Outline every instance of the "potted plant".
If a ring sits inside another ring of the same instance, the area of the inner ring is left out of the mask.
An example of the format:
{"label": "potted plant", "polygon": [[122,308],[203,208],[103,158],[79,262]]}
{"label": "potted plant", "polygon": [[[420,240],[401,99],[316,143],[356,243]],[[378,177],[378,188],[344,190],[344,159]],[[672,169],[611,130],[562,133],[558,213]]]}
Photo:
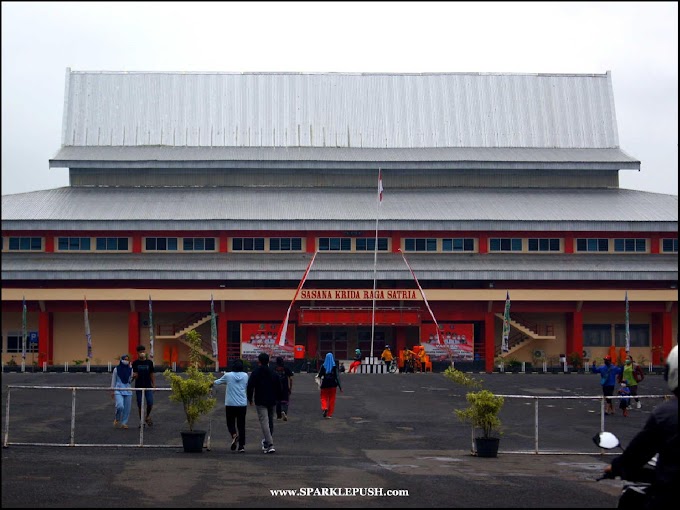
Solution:
{"label": "potted plant", "polygon": [[569,356],[569,361],[573,369],[578,372],[582,370],[584,361],[581,353],[574,351]]}
{"label": "potted plant", "polygon": [[475,437],[475,449],[478,457],[497,457],[499,442],[499,437],[495,437],[491,434],[497,433],[499,436],[501,432],[501,422],[498,415],[503,405],[504,401],[503,397],[497,396],[488,390],[483,390],[476,392],[468,392],[466,396],[469,407],[461,410],[455,410],[456,415],[461,421],[469,423],[475,428],[480,428],[483,436]]}
{"label": "potted plant", "polygon": [[203,445],[206,431],[193,429],[199,417],[211,411],[215,405],[216,399],[211,396],[211,388],[214,378],[211,373],[203,373],[197,368],[202,356],[199,349],[201,342],[201,335],[193,329],[186,334],[186,340],[190,347],[189,352],[190,363],[184,375],[174,373],[169,369],[164,370],[164,375],[170,382],[171,389],[170,400],[182,403],[188,426],[188,430],[181,431],[184,451],[200,453],[203,451]]}

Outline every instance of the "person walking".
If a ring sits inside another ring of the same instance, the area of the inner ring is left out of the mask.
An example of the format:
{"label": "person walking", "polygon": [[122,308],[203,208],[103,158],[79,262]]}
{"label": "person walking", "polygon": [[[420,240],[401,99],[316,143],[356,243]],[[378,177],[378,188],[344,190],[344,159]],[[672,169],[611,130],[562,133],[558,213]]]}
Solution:
{"label": "person walking", "polygon": [[273,440],[274,425],[273,421],[274,411],[276,400],[278,382],[273,372],[269,367],[269,355],[261,352],[258,356],[258,367],[254,370],[249,379],[247,385],[247,398],[249,405],[255,404],[258,417],[263,436],[262,442],[262,451],[266,454],[275,452]]}
{"label": "person walking", "polygon": [[289,399],[292,392],[293,378],[294,374],[289,368],[285,367],[283,358],[279,356],[276,359],[276,363],[274,371],[278,381],[278,392],[276,402],[276,411],[277,419],[288,420]]}
{"label": "person walking", "polygon": [[641,406],[640,399],[637,397],[638,393],[638,385],[644,378],[644,373],[642,367],[633,360],[634,359],[629,354],[624,365],[622,374],[619,378],[619,382],[625,381],[635,401],[636,408],[640,410]]}
{"label": "person walking", "polygon": [[[594,361],[592,368],[592,372],[600,374],[601,378],[600,383],[602,387],[603,395],[610,398],[613,394],[615,388],[618,375],[622,373],[622,368],[612,364],[611,356],[605,356],[603,365],[599,367],[596,366],[596,361]],[[614,414],[614,412],[611,399],[607,397],[605,414],[609,415]]]}
{"label": "person walking", "polygon": [[[135,388],[155,388],[154,364],[152,360],[146,358],[146,349],[144,345],[138,345],[136,349],[138,357],[139,358],[132,363],[133,379],[135,383]],[[154,393],[153,390],[135,391],[140,422],[140,428],[142,425],[141,421],[142,401],[142,393],[144,393],[144,399],[146,403],[145,424],[149,427],[153,425],[151,417],[151,412],[154,402]]]}
{"label": "person walking", "polygon": [[320,396],[322,412],[323,417],[328,419],[332,418],[335,408],[336,393],[338,388],[343,392],[340,382],[337,367],[332,353],[327,353],[323,364],[317,376],[321,379]]}
{"label": "person walking", "polygon": [[348,373],[357,373],[357,368],[361,365],[361,361],[362,357],[360,349],[356,348],[358,349],[355,349],[355,355],[351,364],[349,368]]}
{"label": "person walking", "polygon": [[115,415],[113,424],[114,428],[128,429],[128,421],[131,409],[132,392],[131,388],[132,374],[132,366],[131,368],[128,354],[123,354],[120,359],[119,365],[115,367],[112,374],[111,387],[111,397],[115,399]]}
{"label": "person walking", "polygon": [[225,393],[225,411],[227,428],[231,436],[231,442],[230,447],[231,451],[236,451],[238,442],[238,453],[242,453],[245,451],[246,429],[245,430],[247,406],[248,402],[247,396],[248,374],[243,371],[244,367],[243,360],[237,358],[232,364],[232,368],[231,372],[225,372],[223,376],[212,383],[214,385],[227,385]]}

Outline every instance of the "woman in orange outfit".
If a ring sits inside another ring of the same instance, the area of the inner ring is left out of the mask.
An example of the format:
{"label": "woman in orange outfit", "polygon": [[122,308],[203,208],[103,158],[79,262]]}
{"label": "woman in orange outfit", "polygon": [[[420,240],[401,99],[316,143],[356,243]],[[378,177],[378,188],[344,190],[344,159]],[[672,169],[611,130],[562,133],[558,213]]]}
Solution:
{"label": "woman in orange outfit", "polygon": [[328,419],[332,418],[334,412],[335,406],[336,393],[338,388],[343,391],[340,384],[337,366],[332,353],[327,353],[323,364],[317,376],[321,378],[320,395],[321,405],[323,417]]}

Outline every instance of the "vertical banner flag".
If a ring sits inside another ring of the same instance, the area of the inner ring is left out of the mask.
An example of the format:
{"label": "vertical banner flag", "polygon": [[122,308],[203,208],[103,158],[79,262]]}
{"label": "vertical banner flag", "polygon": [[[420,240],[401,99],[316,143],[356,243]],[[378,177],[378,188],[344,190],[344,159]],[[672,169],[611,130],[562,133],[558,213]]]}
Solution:
{"label": "vertical banner flag", "polygon": [[505,353],[509,352],[509,346],[510,322],[510,304],[509,291],[507,291],[503,321],[502,340],[502,352]]}
{"label": "vertical banner flag", "polygon": [[628,296],[626,290],[625,297],[625,348],[627,354],[630,350],[630,339],[629,316],[629,305]]}
{"label": "vertical banner flag", "polygon": [[154,331],[152,311],[152,302],[150,294],[149,297],[149,342],[150,346],[149,353],[149,357],[153,362],[154,354]]}
{"label": "vertical banner flag", "polygon": [[87,359],[90,360],[92,359],[92,349],[91,334],[89,320],[88,310],[86,298],[84,298],[84,321],[85,333],[87,348]]}
{"label": "vertical banner flag", "polygon": [[439,344],[444,344],[441,334],[441,330],[431,309],[428,302],[424,292],[416,276],[411,267],[407,261],[405,256],[403,252],[399,249],[403,259],[412,275],[420,291],[427,308],[431,316],[436,328],[437,337]]}
{"label": "vertical banner flag", "polygon": [[382,203],[383,197],[383,191],[384,191],[382,179],[381,169],[379,169],[378,190],[378,199],[379,203]]}
{"label": "vertical banner flag", "polygon": [[27,329],[27,309],[25,300],[25,296],[23,297],[22,314],[22,359],[25,360],[26,356]]}
{"label": "vertical banner flag", "polygon": [[278,346],[285,346],[286,337],[288,326],[289,318],[292,307],[300,291],[306,280],[316,256],[318,252],[317,250],[310,261],[301,281],[300,282],[297,289],[292,301],[288,308],[285,318],[279,329],[278,334]]}
{"label": "vertical banner flag", "polygon": [[216,358],[218,355],[218,345],[217,332],[216,319],[214,309],[214,301],[211,293],[211,340],[213,355]]}

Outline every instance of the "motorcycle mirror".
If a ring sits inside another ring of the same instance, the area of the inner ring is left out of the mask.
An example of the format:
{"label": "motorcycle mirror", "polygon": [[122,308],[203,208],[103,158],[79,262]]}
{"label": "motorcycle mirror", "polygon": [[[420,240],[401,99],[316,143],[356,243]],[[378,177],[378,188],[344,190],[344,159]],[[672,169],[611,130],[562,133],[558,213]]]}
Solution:
{"label": "motorcycle mirror", "polygon": [[594,442],[598,447],[606,449],[612,449],[620,446],[620,443],[618,439],[613,433],[607,432],[600,432],[592,438]]}

